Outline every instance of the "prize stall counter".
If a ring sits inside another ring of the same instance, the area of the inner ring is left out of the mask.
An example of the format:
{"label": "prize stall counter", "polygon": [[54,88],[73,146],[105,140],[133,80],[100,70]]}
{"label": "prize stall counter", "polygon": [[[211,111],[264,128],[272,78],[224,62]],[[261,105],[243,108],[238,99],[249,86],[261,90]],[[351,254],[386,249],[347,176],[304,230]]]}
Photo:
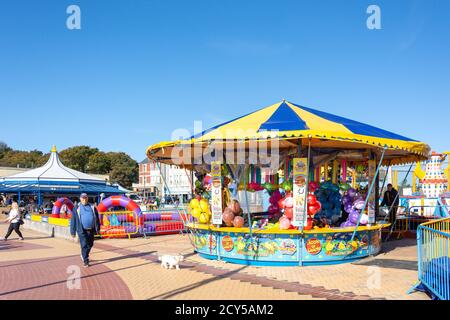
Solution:
{"label": "prize stall counter", "polygon": [[214,260],[222,260],[237,264],[261,266],[283,266],[320,265],[346,263],[376,254],[381,250],[381,230],[390,224],[381,224],[358,227],[353,242],[351,239],[355,228],[324,228],[302,231],[295,229],[281,230],[277,228],[253,229],[251,235],[249,228],[217,227],[211,225],[195,223],[191,223],[186,226],[192,232],[195,251],[202,257]]}

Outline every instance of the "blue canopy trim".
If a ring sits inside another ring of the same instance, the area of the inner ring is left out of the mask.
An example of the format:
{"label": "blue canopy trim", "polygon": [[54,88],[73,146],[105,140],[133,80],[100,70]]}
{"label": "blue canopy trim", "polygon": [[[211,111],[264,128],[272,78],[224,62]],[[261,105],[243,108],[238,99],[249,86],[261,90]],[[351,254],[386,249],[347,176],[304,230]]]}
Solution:
{"label": "blue canopy trim", "polygon": [[66,182],[44,181],[9,181],[4,183],[0,183],[0,193],[13,193],[17,192],[28,193],[68,193],[80,193],[84,192],[90,194],[96,194],[100,193],[111,194],[124,194],[125,192],[121,191],[116,187],[102,184],[90,183],[70,183]]}

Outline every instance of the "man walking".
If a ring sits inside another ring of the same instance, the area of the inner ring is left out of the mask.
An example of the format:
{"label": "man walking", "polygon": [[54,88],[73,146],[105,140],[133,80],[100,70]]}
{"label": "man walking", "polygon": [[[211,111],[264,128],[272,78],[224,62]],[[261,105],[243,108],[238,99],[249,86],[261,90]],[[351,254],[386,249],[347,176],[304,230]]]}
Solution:
{"label": "man walking", "polygon": [[389,218],[391,223],[395,222],[397,212],[399,204],[399,198],[397,190],[393,188],[392,184],[387,184],[387,189],[384,194],[383,200],[381,204],[381,206],[385,206],[389,207]]}
{"label": "man walking", "polygon": [[70,226],[70,232],[73,238],[76,234],[78,235],[81,248],[81,256],[85,267],[89,267],[89,254],[93,246],[94,242],[94,236],[99,233],[100,223],[97,209],[93,205],[89,204],[88,196],[85,192],[80,195],[80,203],[74,207],[73,212],[71,219]]}

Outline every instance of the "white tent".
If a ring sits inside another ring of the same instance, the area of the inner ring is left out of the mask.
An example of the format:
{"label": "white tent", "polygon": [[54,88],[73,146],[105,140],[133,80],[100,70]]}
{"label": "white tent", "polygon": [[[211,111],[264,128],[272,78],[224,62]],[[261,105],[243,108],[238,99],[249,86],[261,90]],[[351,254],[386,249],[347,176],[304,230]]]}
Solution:
{"label": "white tent", "polygon": [[4,182],[13,181],[34,181],[38,180],[43,181],[60,181],[84,183],[100,183],[104,184],[106,181],[81,172],[68,168],[62,164],[55,146],[54,146],[51,151],[50,157],[46,164],[41,167],[17,174],[7,177],[3,179]]}
{"label": "white tent", "polygon": [[41,167],[0,179],[0,192],[5,193],[11,193],[18,194],[20,199],[20,194],[35,194],[41,197],[41,194],[59,194],[63,195],[78,194],[84,192],[93,195],[100,195],[101,193],[110,194],[124,194],[125,192],[107,183],[107,181],[66,167],[61,161],[57,152],[56,147],[53,147],[49,159],[46,164]]}

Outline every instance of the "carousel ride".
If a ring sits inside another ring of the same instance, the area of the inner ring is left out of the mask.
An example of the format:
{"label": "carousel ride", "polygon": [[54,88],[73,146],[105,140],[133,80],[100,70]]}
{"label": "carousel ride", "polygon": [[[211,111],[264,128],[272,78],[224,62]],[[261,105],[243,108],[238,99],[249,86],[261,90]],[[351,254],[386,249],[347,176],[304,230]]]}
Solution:
{"label": "carousel ride", "polygon": [[[381,230],[389,225],[376,223],[379,209],[379,171],[381,166],[410,163],[427,159],[430,150],[427,144],[358,122],[302,106],[284,100],[275,104],[205,131],[188,139],[159,143],[149,147],[146,152],[149,159],[186,168],[196,172],[195,198],[191,200],[189,211],[192,220],[186,225],[192,235],[196,252],[205,258],[249,265],[296,265],[329,264],[348,262],[378,253],[381,248]],[[356,184],[357,177],[366,179],[367,184],[360,186]]]}

